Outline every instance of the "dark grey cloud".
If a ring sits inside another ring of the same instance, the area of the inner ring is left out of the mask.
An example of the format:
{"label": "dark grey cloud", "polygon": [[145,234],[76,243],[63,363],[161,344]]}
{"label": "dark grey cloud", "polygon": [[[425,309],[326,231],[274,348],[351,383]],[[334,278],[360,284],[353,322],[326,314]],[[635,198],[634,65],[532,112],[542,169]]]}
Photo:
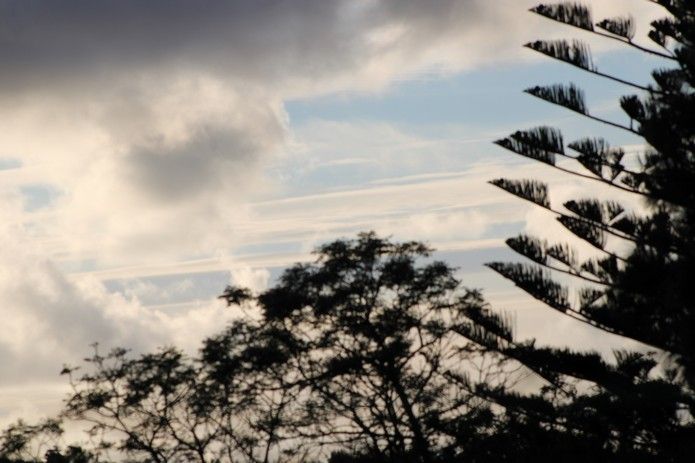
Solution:
{"label": "dark grey cloud", "polygon": [[263,152],[263,140],[254,138],[234,127],[212,127],[197,129],[186,142],[171,147],[161,146],[158,142],[148,146],[136,146],[129,152],[124,164],[124,178],[142,187],[154,197],[150,199],[161,201],[197,200],[199,194],[212,189],[221,189],[226,182],[236,183],[244,177],[236,174],[245,172],[256,163],[256,157]]}
{"label": "dark grey cloud", "polygon": [[293,78],[316,79],[360,65],[372,54],[380,52],[370,40],[369,33],[387,26],[403,26],[406,30],[398,46],[416,55],[447,34],[475,29],[485,11],[482,0],[356,0],[262,0],[256,1],[112,0],[3,0],[0,4],[0,60],[3,64],[2,88],[13,90],[68,81],[111,77],[115,74],[162,70],[173,71],[192,68],[222,76],[277,82]]}

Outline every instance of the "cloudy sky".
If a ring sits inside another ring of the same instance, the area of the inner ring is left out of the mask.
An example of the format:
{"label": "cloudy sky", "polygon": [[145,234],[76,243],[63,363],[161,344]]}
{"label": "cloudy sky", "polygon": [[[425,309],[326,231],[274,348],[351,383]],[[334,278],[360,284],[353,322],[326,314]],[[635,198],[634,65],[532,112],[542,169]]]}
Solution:
{"label": "cloudy sky", "polygon": [[[481,265],[486,261],[512,256],[503,246],[503,239],[526,229],[552,237],[558,230],[551,219],[484,183],[494,177],[546,176],[546,170],[497,149],[490,142],[515,130],[545,124],[561,126],[570,137],[602,133],[620,145],[638,142],[521,94],[526,86],[572,80],[584,86],[593,111],[624,122],[614,99],[626,90],[588,77],[522,49],[521,45],[532,38],[586,37],[524,12],[536,2],[524,0],[207,0],[199,2],[180,0],[0,0],[0,317],[0,421],[41,415],[58,407],[66,386],[58,374],[63,363],[78,363],[93,342],[142,350],[169,343],[194,351],[202,337],[220,329],[233,314],[214,299],[229,281],[262,290],[287,265],[307,258],[315,245],[367,229],[399,239],[424,239],[440,250],[438,256],[459,267],[465,285],[484,288],[492,303],[515,312],[520,333],[551,343],[570,339],[577,344],[594,335],[540,307]],[[593,42],[596,61],[601,68],[645,82],[653,62],[604,42]],[[629,11],[643,24],[660,12],[641,0],[592,1],[596,19]],[[584,190],[569,178],[553,176],[553,196],[561,199]]]}

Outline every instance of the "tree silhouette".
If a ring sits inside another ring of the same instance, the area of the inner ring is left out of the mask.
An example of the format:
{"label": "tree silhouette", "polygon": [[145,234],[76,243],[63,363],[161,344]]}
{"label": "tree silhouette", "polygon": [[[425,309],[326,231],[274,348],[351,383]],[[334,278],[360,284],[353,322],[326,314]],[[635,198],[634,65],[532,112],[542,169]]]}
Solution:
{"label": "tree silhouette", "polygon": [[[456,461],[493,435],[495,414],[488,400],[476,393],[477,389],[511,389],[516,378],[501,352],[481,348],[481,341],[499,320],[476,291],[463,288],[449,265],[430,258],[430,249],[418,242],[395,243],[365,232],[353,240],[339,240],[320,247],[314,264],[297,264],[284,272],[275,286],[257,295],[243,288],[228,287],[222,296],[228,304],[247,308],[224,332],[205,340],[199,355],[191,359],[172,347],[131,358],[125,349],[116,349],[103,356],[96,348],[85,373],[66,368],[73,389],[63,412],[65,418],[87,423],[98,456],[120,455],[135,461],[263,462],[276,461],[334,461],[427,462]],[[512,333],[499,331],[493,335],[511,340]]]}
{"label": "tree silhouette", "polygon": [[[88,424],[87,432],[96,444],[95,452],[102,457],[110,454],[133,461],[172,462],[253,462],[268,461],[271,450],[275,449],[276,440],[270,425],[283,405],[264,401],[254,375],[249,374],[250,369],[238,364],[232,369],[222,370],[219,366],[206,363],[213,341],[208,341],[204,358],[189,358],[175,348],[168,348],[131,358],[125,349],[115,349],[103,356],[97,349],[88,360],[89,370],[78,376],[76,368],[65,368],[64,374],[69,375],[72,391],[63,411],[63,417]],[[227,340],[251,349],[254,328],[251,323],[237,322],[228,330]]]}
{"label": "tree silhouette", "polygon": [[5,428],[0,435],[0,463],[34,463],[42,461],[49,463],[90,463],[99,461],[96,455],[78,446],[69,446],[61,448],[60,439],[64,432],[59,419],[47,419],[33,425],[28,424],[21,420]]}
{"label": "tree silhouette", "polygon": [[[505,363],[496,352],[481,352],[478,345],[460,337],[461,332],[473,337],[485,336],[485,328],[475,322],[486,320],[490,311],[478,292],[461,288],[450,267],[440,261],[428,261],[430,249],[418,242],[393,243],[372,233],[363,233],[355,240],[341,240],[319,247],[317,263],[296,265],[285,271],[277,285],[253,298],[262,311],[264,332],[243,356],[268,371],[283,374],[272,381],[293,397],[293,412],[282,425],[284,436],[304,441],[313,449],[347,449],[349,453],[335,453],[330,461],[384,461],[417,462],[449,461],[463,454],[468,444],[489,432],[492,415],[488,404],[473,394],[474,383],[483,382],[500,388]],[[223,296],[231,304],[239,303],[240,290],[230,287]],[[215,348],[215,360],[222,368],[236,361],[226,359],[222,350]],[[224,336],[213,343],[230,345]],[[247,292],[242,299],[252,298]]]}
{"label": "tree silhouette", "polygon": [[588,110],[582,91],[573,85],[534,86],[525,92],[593,120],[643,138],[646,146],[637,163],[631,162],[622,147],[612,147],[602,138],[586,138],[565,145],[561,131],[548,126],[518,131],[495,143],[506,149],[556,169],[643,199],[644,211],[632,211],[618,202],[589,198],[570,199],[559,207],[550,202],[547,186],[541,181],[497,179],[490,183],[553,214],[566,230],[598,251],[599,257],[582,261],[568,243],[552,243],[526,234],[507,240],[507,245],[532,263],[493,262],[487,265],[547,306],[583,324],[645,345],[645,350],[616,352],[614,361],[604,360],[597,352],[537,347],[532,341],[508,343],[506,352],[545,379],[546,387],[531,395],[497,389],[480,392],[506,408],[510,435],[531,436],[530,428],[574,435],[593,446],[597,455],[604,451],[614,461],[684,461],[693,450],[693,418],[695,375],[695,303],[691,293],[695,274],[695,130],[695,3],[689,0],[657,0],[671,15],[653,23],[649,36],[659,50],[634,43],[634,23],[630,17],[605,19],[595,24],[587,7],[574,3],[542,4],[530,10],[547,18],[662,58],[670,66],[652,72],[654,82],[647,87],[601,72],[592,62],[588,46],[580,41],[534,41],[526,47],[595,75],[638,89],[641,94],[622,97],[619,104],[631,120],[629,125],[597,117]]}

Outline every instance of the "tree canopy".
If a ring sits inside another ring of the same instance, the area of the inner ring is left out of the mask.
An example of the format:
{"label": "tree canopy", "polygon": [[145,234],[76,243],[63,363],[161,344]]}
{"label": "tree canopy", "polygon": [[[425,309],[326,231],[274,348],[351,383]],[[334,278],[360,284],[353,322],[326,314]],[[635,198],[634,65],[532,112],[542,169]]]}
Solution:
{"label": "tree canopy", "polygon": [[[244,288],[228,287],[221,297],[230,305],[242,307],[239,318],[224,331],[205,340],[198,356],[189,357],[173,347],[133,357],[123,348],[103,354],[96,348],[84,369],[64,368],[73,388],[62,417],[86,424],[96,454],[102,458],[124,456],[135,461],[177,462],[360,461],[425,462],[453,461],[492,435],[495,411],[476,391],[485,387],[507,389],[518,379],[500,352],[481,349],[480,339],[489,335],[485,327],[499,321],[477,291],[462,287],[452,267],[431,258],[429,247],[417,242],[396,243],[367,232],[352,240],[339,240],[318,248],[316,263],[296,265],[284,271],[277,284],[257,295]],[[511,340],[511,330],[494,334]]]}
{"label": "tree canopy", "polygon": [[[542,4],[530,10],[547,18],[661,58],[666,66],[652,72],[653,83],[645,87],[630,81],[630,77],[605,74],[594,65],[587,45],[579,41],[534,41],[526,47],[603,78],[611,79],[641,92],[620,98],[620,105],[631,122],[627,125],[598,117],[588,110],[582,91],[574,85],[534,86],[525,92],[593,120],[643,138],[645,150],[634,160],[620,147],[612,147],[603,138],[589,137],[565,144],[559,129],[544,126],[518,131],[495,143],[513,152],[590,182],[598,182],[624,194],[642,198],[643,210],[633,211],[619,202],[602,200],[590,196],[571,199],[558,206],[550,203],[547,185],[537,180],[495,179],[493,184],[550,212],[575,237],[597,250],[600,256],[582,261],[568,242],[553,243],[525,234],[508,240],[507,245],[529,261],[522,263],[493,262],[487,265],[535,298],[564,315],[608,333],[641,343],[645,349],[616,352],[612,363],[592,351],[573,352],[566,349],[529,348],[515,358],[545,375],[549,387],[525,398],[507,391],[491,399],[506,403],[514,426],[519,425],[514,408],[530,413],[547,429],[561,429],[595,443],[594,448],[608,451],[612,460],[637,461],[683,461],[693,450],[693,375],[695,307],[691,286],[695,272],[695,203],[693,199],[695,180],[695,125],[693,121],[695,74],[695,9],[692,1],[658,0],[670,15],[653,23],[649,36],[656,48],[639,45],[634,40],[634,21],[629,17],[610,18],[594,22],[587,7],[576,3]],[[529,398],[543,399],[542,406],[553,404],[549,410],[536,410],[536,404],[528,406]]]}

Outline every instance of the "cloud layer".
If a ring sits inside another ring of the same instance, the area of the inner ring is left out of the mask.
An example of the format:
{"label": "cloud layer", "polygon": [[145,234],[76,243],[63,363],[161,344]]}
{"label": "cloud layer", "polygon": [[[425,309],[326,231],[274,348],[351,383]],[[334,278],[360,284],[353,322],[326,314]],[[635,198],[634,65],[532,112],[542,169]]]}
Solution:
{"label": "cloud layer", "polygon": [[[222,245],[234,233],[234,210],[250,186],[263,184],[258,174],[265,161],[282,150],[287,139],[287,121],[282,104],[286,99],[315,96],[333,90],[379,90],[395,78],[433,68],[455,70],[489,60],[489,52],[478,45],[481,39],[502,43],[491,31],[491,19],[504,13],[491,14],[480,0],[444,0],[435,8],[427,1],[226,1],[211,0],[201,4],[182,1],[16,1],[1,2],[0,59],[5,70],[0,88],[0,119],[9,136],[0,141],[0,153],[21,159],[27,180],[55,186],[61,194],[54,204],[59,213],[49,234],[69,242],[64,245],[85,256],[114,261],[126,254],[171,256],[186,241],[199,240],[199,252]],[[467,53],[455,52],[468,42]],[[65,237],[78,234],[79,242]]]}
{"label": "cloud layer", "polygon": [[[52,378],[62,362],[80,358],[93,340],[145,349],[167,342],[194,348],[200,336],[219,328],[229,315],[219,304],[207,304],[176,315],[144,307],[135,289],[130,295],[114,294],[88,272],[226,256],[244,242],[282,242],[283,234],[294,233],[306,246],[327,239],[343,225],[374,224],[399,237],[449,240],[480,239],[496,221],[473,209],[453,215],[428,209],[456,203],[456,194],[476,195],[472,184],[456,190],[455,183],[368,186],[363,192],[287,202],[250,203],[289,190],[263,172],[272,163],[303,169],[376,164],[382,177],[418,173],[424,148],[443,163],[452,150],[384,127],[342,126],[331,123],[313,125],[312,141],[340,143],[353,150],[367,148],[368,153],[324,159],[321,147],[307,154],[292,145],[305,135],[293,133],[284,102],[335,93],[381,92],[398,79],[455,73],[519,59],[519,44],[534,36],[540,20],[518,21],[520,13],[535,2],[514,0],[273,0],[251,1],[119,0],[0,0],[0,213],[0,313],[7,326],[0,338],[0,386]],[[232,278],[261,288],[268,278],[267,272],[237,266]],[[408,197],[415,197],[411,218],[387,217]],[[380,136],[404,148],[366,146],[355,139]],[[634,3],[594,1],[601,13]],[[407,169],[388,174],[407,158],[412,160]],[[380,208],[367,202],[386,198]]]}

